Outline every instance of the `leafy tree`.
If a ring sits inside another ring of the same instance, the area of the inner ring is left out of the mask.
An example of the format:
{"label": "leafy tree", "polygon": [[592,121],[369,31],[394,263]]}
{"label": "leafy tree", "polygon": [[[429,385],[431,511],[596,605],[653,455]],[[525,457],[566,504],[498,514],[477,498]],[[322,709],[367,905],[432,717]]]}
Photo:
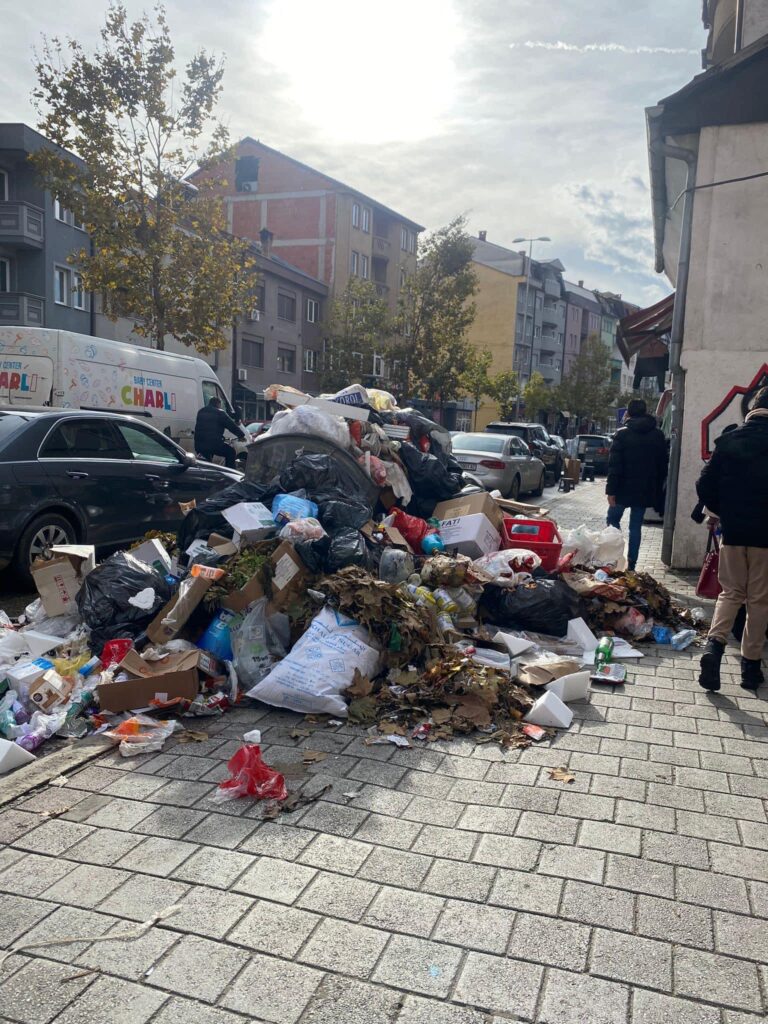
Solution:
{"label": "leafy tree", "polygon": [[[187,64],[181,83],[176,80],[175,54],[163,6],[130,24],[124,6],[114,2],[108,10],[99,45],[88,55],[77,40],[46,39],[35,61],[37,84],[32,94],[39,113],[39,128],[54,144],[31,157],[43,182],[89,231],[94,251],[82,250],[70,259],[82,275],[85,289],[103,293],[107,316],[133,318],[135,332],[163,348],[166,334],[203,352],[225,347],[230,341],[232,320],[246,310],[254,284],[247,243],[227,234],[224,208],[214,194],[217,162],[225,156],[229,135],[214,115],[223,77],[222,61],[200,49]],[[207,179],[196,188],[183,180],[196,165],[212,169]],[[63,149],[71,150],[80,160],[72,160]]]}
{"label": "leafy tree", "polygon": [[330,304],[328,320],[324,325],[325,351],[320,380],[324,390],[335,391],[354,383],[374,384],[373,359],[375,353],[382,354],[386,351],[392,328],[388,308],[378,296],[372,282],[355,277],[351,277],[343,293]]}
{"label": "leafy tree", "polygon": [[492,353],[486,349],[480,352],[474,349],[470,351],[465,370],[461,377],[461,386],[473,400],[474,404],[473,427],[476,428],[477,413],[483,396],[489,394],[490,382],[489,371],[492,361]]}
{"label": "leafy tree", "polygon": [[576,417],[577,423],[583,420],[590,421],[602,420],[610,415],[609,408],[614,401],[617,393],[616,387],[610,383],[611,367],[611,357],[597,334],[591,334],[582,345],[580,353],[557,390],[557,403],[561,409],[566,409]]}
{"label": "leafy tree", "polygon": [[527,418],[532,421],[537,421],[540,412],[548,412],[555,406],[553,389],[539,372],[535,371],[531,375],[529,381],[525,384],[522,394]]}
{"label": "leafy tree", "polygon": [[471,352],[465,334],[475,318],[476,306],[471,300],[477,289],[477,280],[472,264],[474,244],[466,229],[464,217],[459,217],[429,236],[420,248],[418,266],[401,298],[396,324],[397,332],[404,340],[397,346],[400,384],[404,394],[440,404],[456,399],[462,391],[462,376],[466,369]]}
{"label": "leafy tree", "polygon": [[516,400],[520,390],[518,376],[515,371],[503,371],[493,376],[490,381],[489,395],[497,404],[501,421],[509,421],[515,419]]}

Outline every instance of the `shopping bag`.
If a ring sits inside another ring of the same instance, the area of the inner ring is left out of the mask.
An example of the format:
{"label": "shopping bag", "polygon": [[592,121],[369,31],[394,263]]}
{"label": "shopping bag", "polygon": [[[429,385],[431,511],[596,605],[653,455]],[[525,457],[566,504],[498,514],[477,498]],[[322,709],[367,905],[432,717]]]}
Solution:
{"label": "shopping bag", "polygon": [[722,590],[718,579],[719,559],[719,543],[713,529],[710,529],[706,552],[696,589],[696,595],[703,598],[716,599]]}

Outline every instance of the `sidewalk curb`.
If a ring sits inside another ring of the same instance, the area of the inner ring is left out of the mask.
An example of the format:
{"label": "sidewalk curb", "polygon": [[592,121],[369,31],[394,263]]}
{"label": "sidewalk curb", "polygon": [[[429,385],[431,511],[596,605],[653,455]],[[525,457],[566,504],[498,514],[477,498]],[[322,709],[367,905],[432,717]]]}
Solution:
{"label": "sidewalk curb", "polygon": [[48,783],[55,778],[98,757],[105,752],[114,748],[113,742],[103,737],[95,737],[91,743],[79,744],[53,754],[20,768],[7,779],[0,781],[0,808],[21,796]]}

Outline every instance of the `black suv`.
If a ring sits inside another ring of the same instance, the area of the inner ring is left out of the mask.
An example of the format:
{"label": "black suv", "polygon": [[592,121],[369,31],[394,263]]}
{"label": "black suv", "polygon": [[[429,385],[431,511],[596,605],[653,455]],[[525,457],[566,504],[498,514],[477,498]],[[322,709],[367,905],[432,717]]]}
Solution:
{"label": "black suv", "polygon": [[546,430],[541,424],[520,422],[492,422],[485,427],[486,432],[517,436],[527,443],[533,454],[542,460],[548,473],[553,475],[556,483],[563,473],[564,453],[560,448],[550,437]]}

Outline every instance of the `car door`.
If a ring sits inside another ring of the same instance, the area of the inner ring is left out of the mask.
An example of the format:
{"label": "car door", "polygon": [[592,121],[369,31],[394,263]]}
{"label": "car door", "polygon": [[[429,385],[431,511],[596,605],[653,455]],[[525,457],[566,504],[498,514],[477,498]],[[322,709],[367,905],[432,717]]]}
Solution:
{"label": "car door", "polygon": [[121,543],[137,536],[133,525],[143,503],[143,489],[132,480],[129,472],[130,454],[126,444],[116,430],[113,421],[107,418],[69,416],[54,425],[39,447],[38,464],[43,467],[51,489],[78,511],[87,528],[86,542],[99,546],[107,546]]}
{"label": "car door", "polygon": [[523,492],[528,492],[535,489],[538,486],[541,469],[538,458],[532,452],[528,445],[520,439],[516,438],[522,484],[522,488]]}

